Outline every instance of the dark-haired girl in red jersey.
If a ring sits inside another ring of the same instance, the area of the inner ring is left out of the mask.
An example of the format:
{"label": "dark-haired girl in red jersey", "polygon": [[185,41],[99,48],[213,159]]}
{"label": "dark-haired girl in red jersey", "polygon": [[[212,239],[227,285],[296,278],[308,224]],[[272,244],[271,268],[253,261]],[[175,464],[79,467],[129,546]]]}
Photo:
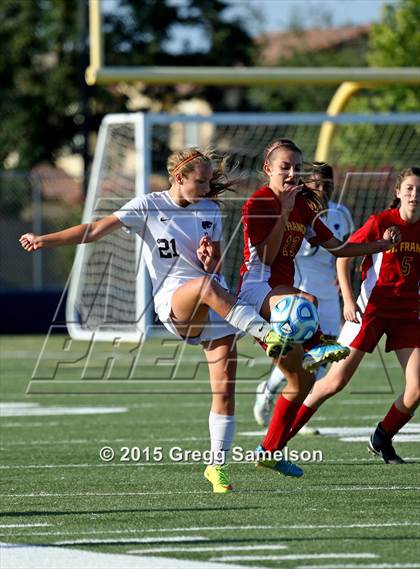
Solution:
{"label": "dark-haired girl in red jersey", "polygon": [[[242,302],[252,304],[267,321],[274,306],[286,294],[299,294],[316,303],[315,297],[294,287],[294,259],[304,237],[312,244],[319,244],[338,257],[355,256],[381,252],[390,248],[397,238],[391,230],[387,230],[381,239],[373,243],[345,243],[335,238],[330,230],[321,221],[321,208],[315,193],[301,183],[302,153],[299,147],[290,139],[280,139],[269,145],[264,154],[263,170],[269,181],[252,195],[243,208],[244,238],[244,262],[241,268],[241,285],[239,298]],[[273,414],[266,437],[257,450],[260,454],[257,464],[291,476],[302,476],[303,470],[285,460],[271,459],[272,453],[283,448],[288,438],[299,408],[313,385],[312,370],[328,361],[338,361],[350,353],[349,349],[335,343],[331,345],[322,342],[318,334],[318,342],[304,357],[301,345],[286,346],[290,351],[276,361],[288,382],[287,388],[278,399]]]}
{"label": "dark-haired girl in red jersey", "polygon": [[304,425],[323,402],[345,387],[357,369],[365,354],[373,351],[383,334],[387,336],[386,351],[395,351],[405,375],[405,387],[403,392],[395,401],[370,438],[367,448],[387,463],[400,464],[404,462],[397,454],[392,444],[392,438],[412,417],[420,402],[420,311],[419,296],[420,274],[420,167],[411,167],[400,173],[395,189],[395,198],[389,209],[369,217],[365,224],[351,236],[350,243],[374,243],[390,226],[398,228],[400,239],[389,251],[368,255],[362,263],[363,279],[360,295],[356,302],[353,296],[349,273],[350,258],[340,259],[337,264],[338,274],[344,302],[344,315],[346,322],[338,339],[352,349],[346,360],[333,364],[327,375],[316,383],[314,388],[301,407],[291,430],[291,437]]}

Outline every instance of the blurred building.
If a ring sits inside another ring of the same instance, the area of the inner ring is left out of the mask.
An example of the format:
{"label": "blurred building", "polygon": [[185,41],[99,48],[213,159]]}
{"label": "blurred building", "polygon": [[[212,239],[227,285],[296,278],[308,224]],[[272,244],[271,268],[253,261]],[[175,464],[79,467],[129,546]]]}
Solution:
{"label": "blurred building", "polygon": [[261,48],[261,64],[271,66],[277,65],[281,61],[287,60],[297,55],[310,52],[315,53],[334,51],[334,53],[350,48],[355,51],[363,52],[367,50],[368,37],[370,26],[367,25],[321,28],[302,29],[284,32],[274,32],[266,33],[258,37],[257,41]]}

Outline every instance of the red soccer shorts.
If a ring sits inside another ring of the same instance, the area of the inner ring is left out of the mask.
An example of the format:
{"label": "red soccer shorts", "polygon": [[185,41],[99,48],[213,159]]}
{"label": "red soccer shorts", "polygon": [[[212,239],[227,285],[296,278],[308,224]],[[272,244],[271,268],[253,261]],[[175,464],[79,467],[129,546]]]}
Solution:
{"label": "red soccer shorts", "polygon": [[345,345],[365,352],[372,353],[384,333],[387,336],[385,349],[387,352],[407,348],[413,348],[420,347],[420,320],[404,318],[385,318],[376,314],[375,311],[371,311],[367,310],[363,316],[361,324],[346,322],[337,341]]}

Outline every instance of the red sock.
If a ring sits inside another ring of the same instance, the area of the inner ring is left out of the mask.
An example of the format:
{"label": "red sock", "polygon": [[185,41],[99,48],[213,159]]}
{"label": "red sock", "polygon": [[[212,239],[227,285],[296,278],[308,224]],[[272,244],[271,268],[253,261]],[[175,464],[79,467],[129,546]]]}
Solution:
{"label": "red sock", "polygon": [[394,403],[389,410],[386,416],[380,423],[381,428],[392,437],[412,418],[412,415],[399,411]]}
{"label": "red sock", "polygon": [[303,348],[305,352],[313,348],[317,345],[318,345],[323,342],[321,338],[322,332],[319,326],[317,330],[315,333],[310,339],[303,343]]}
{"label": "red sock", "polygon": [[292,425],[290,431],[287,441],[296,435],[299,431],[310,419],[317,410],[309,407],[302,403]]}
{"label": "red sock", "polygon": [[276,403],[271,421],[270,422],[267,434],[262,444],[264,450],[272,452],[276,450],[281,450],[285,444],[292,424],[300,407],[300,404],[293,401],[290,401],[281,394]]}

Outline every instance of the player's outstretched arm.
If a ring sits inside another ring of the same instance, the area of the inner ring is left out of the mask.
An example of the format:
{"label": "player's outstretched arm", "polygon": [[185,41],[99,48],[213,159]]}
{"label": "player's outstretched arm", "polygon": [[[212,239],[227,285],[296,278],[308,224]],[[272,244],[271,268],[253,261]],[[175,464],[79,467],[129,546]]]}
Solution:
{"label": "player's outstretched arm", "polygon": [[355,257],[373,254],[385,251],[391,248],[401,240],[401,236],[399,228],[394,226],[387,229],[384,233],[382,239],[365,243],[345,243],[334,237],[320,245],[325,248],[336,257]]}
{"label": "player's outstretched arm", "polygon": [[116,216],[112,214],[89,224],[82,224],[60,231],[43,235],[36,235],[32,233],[27,233],[21,236],[19,240],[22,246],[26,251],[31,252],[43,248],[49,248],[67,245],[71,245],[83,243],[88,243],[96,241],[108,234],[122,227],[122,223]]}

